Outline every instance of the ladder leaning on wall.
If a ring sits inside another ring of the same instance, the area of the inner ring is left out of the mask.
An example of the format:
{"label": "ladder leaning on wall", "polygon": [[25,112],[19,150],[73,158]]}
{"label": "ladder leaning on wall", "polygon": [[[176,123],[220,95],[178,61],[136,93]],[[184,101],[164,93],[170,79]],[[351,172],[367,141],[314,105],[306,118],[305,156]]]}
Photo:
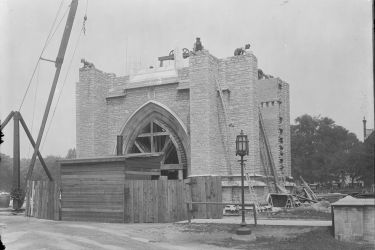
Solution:
{"label": "ladder leaning on wall", "polygon": [[248,184],[250,195],[250,201],[255,203],[255,207],[258,213],[261,212],[261,207],[255,191],[251,181],[249,173],[246,173],[246,179]]}
{"label": "ladder leaning on wall", "polygon": [[218,80],[216,78],[215,81],[217,86],[217,90],[219,93],[219,95],[221,103],[223,109],[225,124],[225,135],[223,136],[222,137],[225,147],[226,156],[225,157],[227,164],[229,174],[232,174],[232,171],[230,157],[230,143],[231,139],[230,136],[231,134],[229,130],[229,127],[233,127],[233,124],[229,122],[226,103],[225,103],[223,95],[221,86]]}

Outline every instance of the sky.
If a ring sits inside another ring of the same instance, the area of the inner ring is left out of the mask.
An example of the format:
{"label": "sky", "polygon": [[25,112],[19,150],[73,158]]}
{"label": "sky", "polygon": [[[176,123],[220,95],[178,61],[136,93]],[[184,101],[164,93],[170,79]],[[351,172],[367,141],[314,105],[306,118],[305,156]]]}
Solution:
{"label": "sky", "polygon": [[[374,127],[372,35],[371,1],[367,0],[213,0],[199,1],[195,0],[79,0],[77,14],[41,146],[43,156],[52,155],[65,156],[70,148],[75,148],[75,88],[79,75],[80,59],[84,58],[95,64],[96,68],[121,76],[142,68],[157,64],[157,57],[167,55],[173,48],[192,48],[196,37],[200,37],[203,45],[210,53],[219,58],[232,57],[234,49],[248,43],[258,60],[258,67],[268,74],[279,77],[290,84],[290,99],[291,125],[296,117],[305,114],[330,117],[339,125],[356,134],[359,139],[363,140],[362,118],[366,116],[368,129]],[[70,0],[0,0],[0,119],[4,120],[11,110],[19,110],[32,131],[33,137],[37,136],[55,71],[54,64],[46,61],[40,62],[21,108],[21,103],[35,66],[61,3],[62,7],[57,16],[57,20],[62,22],[53,29],[54,33],[42,57],[55,60],[66,20],[64,14],[68,9]],[[4,130],[5,140],[0,149],[2,153],[12,155],[13,143],[13,124],[9,123]],[[31,157],[32,151],[25,134],[21,131],[21,157]],[[79,36],[85,14],[87,14],[86,33]]]}

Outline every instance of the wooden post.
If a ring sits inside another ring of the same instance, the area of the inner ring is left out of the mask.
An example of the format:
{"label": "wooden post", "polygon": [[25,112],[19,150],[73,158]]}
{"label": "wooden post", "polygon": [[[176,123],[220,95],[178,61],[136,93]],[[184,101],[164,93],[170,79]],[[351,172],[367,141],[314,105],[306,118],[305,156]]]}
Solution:
{"label": "wooden post", "polygon": [[335,230],[334,215],[334,207],[335,206],[331,205],[331,209],[332,219],[332,234],[335,239]]}
{"label": "wooden post", "polygon": [[118,135],[117,138],[117,142],[116,146],[117,156],[123,155],[123,137],[122,135]]}
{"label": "wooden post", "polygon": [[70,9],[65,27],[58,54],[55,63],[56,69],[55,74],[49,96],[38,135],[35,147],[34,146],[34,151],[29,167],[26,179],[28,180],[31,177],[36,159],[37,154],[39,150],[40,145],[44,131],[48,116],[49,112],[52,102],[56,87],[60,73],[64,58],[70,35],[72,28],[76,12],[78,4],[78,0],[72,0],[70,7]]}
{"label": "wooden post", "polygon": [[[23,127],[26,134],[29,139],[30,142],[33,147],[35,147],[35,142],[21,114],[19,114],[19,120],[22,126]],[[41,163],[41,164],[45,171],[50,181],[53,181],[52,175],[51,175],[43,158],[39,150],[38,151],[38,157]]]}
{"label": "wooden post", "polygon": [[[13,152],[13,190],[19,190],[20,186],[20,148],[19,119],[19,112],[15,112],[13,116],[14,126],[14,131]],[[13,209],[19,209],[20,203],[20,201],[18,200],[13,199]]]}
{"label": "wooden post", "polygon": [[191,222],[191,203],[188,202],[186,203],[187,207],[187,214],[189,225]]}
{"label": "wooden post", "polygon": [[1,122],[1,129],[4,129],[7,124],[13,117],[15,112],[13,111],[10,112],[10,113],[3,122],[2,124]]}
{"label": "wooden post", "polygon": [[257,213],[255,204],[252,204],[253,208],[254,220],[254,225],[257,226]]}

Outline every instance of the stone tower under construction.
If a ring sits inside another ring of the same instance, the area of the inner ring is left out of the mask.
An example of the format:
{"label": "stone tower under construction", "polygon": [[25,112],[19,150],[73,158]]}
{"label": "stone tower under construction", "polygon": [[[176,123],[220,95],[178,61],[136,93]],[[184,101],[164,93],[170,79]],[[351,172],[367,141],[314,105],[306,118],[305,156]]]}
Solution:
{"label": "stone tower under construction", "polygon": [[123,154],[140,154],[151,153],[163,155],[161,162],[161,173],[171,179],[180,179],[195,175],[219,175],[226,179],[228,187],[235,186],[240,174],[240,166],[235,155],[235,137],[242,129],[249,137],[249,154],[246,158],[245,172],[258,176],[276,175],[281,176],[291,176],[289,98],[289,84],[278,78],[260,77],[258,73],[257,59],[251,51],[239,55],[221,59],[215,57],[206,50],[202,50],[184,57],[182,51],[175,50],[172,65],[142,70],[130,75],[117,77],[115,74],[107,73],[95,68],[94,64],[86,64],[80,70],[79,81],[76,86],[76,105],[77,157],[82,158],[116,155],[116,139],[120,134],[123,139]]}

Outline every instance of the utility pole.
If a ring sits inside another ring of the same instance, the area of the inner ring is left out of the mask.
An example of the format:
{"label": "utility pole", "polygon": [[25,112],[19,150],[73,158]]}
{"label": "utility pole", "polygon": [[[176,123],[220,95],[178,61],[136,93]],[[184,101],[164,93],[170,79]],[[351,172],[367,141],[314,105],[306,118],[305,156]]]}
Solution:
{"label": "utility pole", "polygon": [[[14,126],[14,131],[13,136],[14,134],[13,145],[13,191],[19,190],[20,188],[20,140],[19,121],[20,116],[19,112],[15,112],[13,116]],[[13,199],[13,209],[17,210],[18,209],[20,208],[20,201],[17,199]]]}
{"label": "utility pole", "polygon": [[46,107],[37,139],[35,144],[34,151],[30,164],[27,175],[26,180],[29,180],[31,177],[41,142],[47,120],[52,102],[59,77],[64,58],[71,32],[78,4],[78,0],[72,0],[70,7],[70,9],[64,31],[59,50],[55,63],[56,70],[49,96]]}

